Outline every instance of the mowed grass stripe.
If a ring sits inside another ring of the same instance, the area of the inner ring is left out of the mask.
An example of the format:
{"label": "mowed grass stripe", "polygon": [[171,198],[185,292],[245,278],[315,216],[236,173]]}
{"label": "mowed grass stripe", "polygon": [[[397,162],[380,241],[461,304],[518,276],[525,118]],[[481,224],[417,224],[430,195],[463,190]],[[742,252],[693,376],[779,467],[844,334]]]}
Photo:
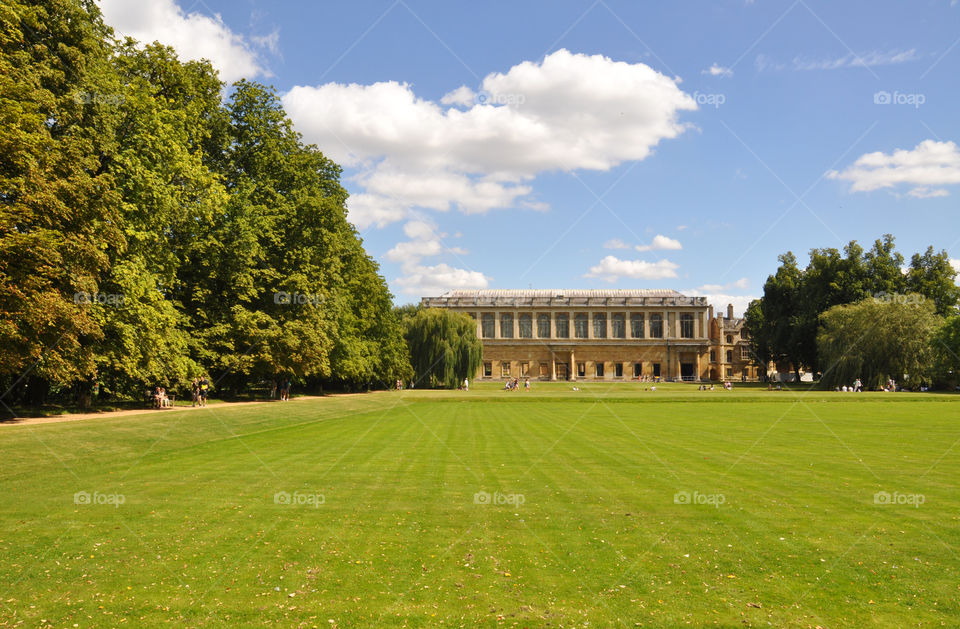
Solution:
{"label": "mowed grass stripe", "polygon": [[[8,428],[0,433],[0,446],[17,452],[0,485],[14,500],[2,514],[3,580],[13,584],[0,613],[2,621],[56,619],[56,624],[173,623],[195,626],[334,623],[344,626],[498,626],[505,622],[533,626],[642,624],[646,626],[772,624],[776,626],[898,626],[945,621],[957,615],[958,500],[952,483],[960,467],[957,454],[943,455],[960,434],[956,405],[949,401],[914,403],[904,396],[797,402],[796,395],[756,404],[754,392],[711,399],[686,394],[686,401],[634,400],[621,387],[586,395],[412,392],[219,410],[216,417],[188,412],[190,423],[129,420],[67,424]],[[36,439],[64,451],[86,490],[123,492],[127,501],[119,507],[73,504],[78,483]],[[925,505],[875,505],[872,496],[878,490],[925,494]],[[674,503],[677,491],[724,497],[721,505]],[[475,504],[476,492],[522,496],[523,504]],[[325,496],[324,504],[275,504],[277,493]]]}

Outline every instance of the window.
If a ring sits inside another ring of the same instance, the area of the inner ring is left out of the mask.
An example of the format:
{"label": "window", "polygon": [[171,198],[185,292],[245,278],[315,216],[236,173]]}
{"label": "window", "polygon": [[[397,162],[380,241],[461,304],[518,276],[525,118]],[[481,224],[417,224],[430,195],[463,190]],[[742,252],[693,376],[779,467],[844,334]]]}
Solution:
{"label": "window", "polygon": [[630,325],[631,333],[630,331],[631,338],[643,338],[644,334],[643,329],[643,325],[644,319],[643,314],[633,313],[630,318]]}
{"label": "window", "polygon": [[565,314],[557,314],[555,323],[556,327],[556,338],[569,338],[569,319],[568,315],[564,313]]}
{"label": "window", "polygon": [[502,313],[500,319],[500,334],[501,338],[513,338],[514,330],[513,315],[510,313]]}
{"label": "window", "polygon": [[744,328],[745,329],[741,329],[740,334],[741,339],[748,339],[749,335],[748,330]]}
{"label": "window", "polygon": [[550,338],[550,326],[551,328],[550,316],[546,314],[539,314],[537,320],[537,334],[538,338]]}
{"label": "window", "polygon": [[625,338],[625,316],[622,314],[614,314],[611,321],[612,329],[612,338]]}
{"label": "window", "polygon": [[731,350],[727,350],[726,353],[726,362],[730,363],[733,362],[733,351]]}
{"label": "window", "polygon": [[714,350],[710,350],[709,357],[710,355],[710,362],[716,362],[716,351]]}
{"label": "window", "polygon": [[653,314],[650,318],[650,338],[663,338],[663,319],[661,314]]}
{"label": "window", "polygon": [[607,324],[606,315],[602,313],[595,314],[593,319],[594,333],[594,338],[607,338]]}
{"label": "window", "polygon": [[542,379],[550,379],[551,375],[550,363],[544,362],[539,362],[539,377]]}
{"label": "window", "polygon": [[743,360],[748,360],[751,358],[749,346],[743,344],[740,348],[740,358]]}
{"label": "window", "polygon": [[529,376],[529,362],[520,362],[520,377],[524,378]]}
{"label": "window", "polygon": [[492,362],[483,362],[483,376],[487,378],[492,377]]}
{"label": "window", "polygon": [[508,361],[502,361],[501,364],[501,377],[511,377],[511,363]]}
{"label": "window", "polygon": [[653,375],[655,378],[659,378],[661,374],[660,363],[653,363],[652,368],[653,366]]}
{"label": "window", "polygon": [[733,336],[731,335],[726,335],[726,343],[730,344],[733,343]]}
{"label": "window", "polygon": [[595,365],[595,371],[596,377],[600,378],[604,377],[604,362],[596,362]]}
{"label": "window", "polygon": [[519,338],[532,338],[532,316],[529,314],[520,314],[518,318]]}
{"label": "window", "polygon": [[618,378],[622,378],[623,376],[623,363],[616,363],[614,364],[615,370],[614,375]]}
{"label": "window", "polygon": [[482,334],[483,338],[495,338],[495,322],[494,315],[490,313],[484,313],[481,318]]}
{"label": "window", "polygon": [[588,322],[587,315],[583,313],[577,313],[574,318],[575,338],[588,338]]}
{"label": "window", "polygon": [[581,378],[585,377],[586,368],[584,362],[578,362],[577,365],[577,376]]}
{"label": "window", "polygon": [[692,314],[688,313],[684,313],[680,315],[680,338],[694,338],[694,318]]}
{"label": "window", "polygon": [[726,377],[732,377],[733,373],[733,372],[732,368],[728,367],[727,369],[726,367]]}
{"label": "window", "polygon": [[635,378],[639,378],[642,374],[642,363],[634,363],[633,370],[633,377]]}

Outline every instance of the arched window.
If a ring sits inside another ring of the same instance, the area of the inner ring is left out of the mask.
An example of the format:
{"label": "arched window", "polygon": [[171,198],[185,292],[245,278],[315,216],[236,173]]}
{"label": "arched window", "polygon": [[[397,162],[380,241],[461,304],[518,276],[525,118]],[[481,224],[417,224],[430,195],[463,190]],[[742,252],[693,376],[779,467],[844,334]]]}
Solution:
{"label": "arched window", "polygon": [[513,338],[514,334],[514,328],[513,315],[510,313],[502,313],[500,319],[500,334],[501,338]]}
{"label": "arched window", "polygon": [[481,318],[482,324],[482,334],[483,338],[495,338],[495,319],[493,314],[489,313],[484,313]]}
{"label": "arched window", "polygon": [[588,319],[586,314],[582,313],[577,313],[574,318],[575,338],[588,338]]}
{"label": "arched window", "polygon": [[688,313],[684,313],[680,315],[680,334],[681,338],[694,338],[694,318],[692,314]]}
{"label": "arched window", "polygon": [[532,338],[532,315],[527,313],[523,313],[518,316],[519,338]]}
{"label": "arched window", "polygon": [[540,338],[550,338],[550,316],[547,314],[539,314],[537,320],[537,336]]}
{"label": "arched window", "polygon": [[612,329],[612,337],[617,338],[625,338],[625,315],[618,313],[612,315],[611,325]]}
{"label": "arched window", "polygon": [[643,314],[637,313],[632,313],[630,318],[631,338],[643,338],[644,335],[643,326],[644,321]]}
{"label": "arched window", "polygon": [[567,314],[556,314],[556,338],[569,338],[569,318]]}
{"label": "arched window", "polygon": [[650,338],[663,338],[663,322],[662,315],[658,314],[653,314],[650,318]]}
{"label": "arched window", "polygon": [[594,330],[594,338],[607,338],[607,319],[605,313],[596,313],[593,318]]}

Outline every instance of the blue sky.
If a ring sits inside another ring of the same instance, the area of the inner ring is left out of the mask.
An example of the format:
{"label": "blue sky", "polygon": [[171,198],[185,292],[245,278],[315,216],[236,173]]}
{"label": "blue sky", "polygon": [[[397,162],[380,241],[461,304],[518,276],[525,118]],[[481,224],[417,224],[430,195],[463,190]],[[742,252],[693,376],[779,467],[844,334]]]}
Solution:
{"label": "blue sky", "polygon": [[275,85],[299,132],[344,166],[344,183],[351,193],[350,214],[400,304],[455,288],[673,288],[742,309],[776,267],[776,255],[792,249],[802,260],[812,247],[840,247],[854,239],[867,246],[884,233],[892,233],[905,256],[931,245],[960,259],[960,150],[955,143],[960,137],[960,5],[954,0],[839,2],[562,2],[290,2],[198,0],[101,0],[106,20],[121,33],[173,45],[183,58],[210,58],[226,81],[246,77]]}

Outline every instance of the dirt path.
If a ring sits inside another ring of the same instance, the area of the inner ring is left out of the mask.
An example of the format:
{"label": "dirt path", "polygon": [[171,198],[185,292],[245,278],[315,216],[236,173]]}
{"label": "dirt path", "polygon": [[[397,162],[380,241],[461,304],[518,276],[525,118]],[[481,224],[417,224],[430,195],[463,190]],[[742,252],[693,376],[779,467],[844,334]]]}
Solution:
{"label": "dirt path", "polygon": [[[149,408],[129,410],[68,414],[40,417],[24,417],[6,421],[0,421],[0,427],[65,422],[101,418],[112,418],[132,415],[161,414],[176,412],[200,412],[207,410],[241,406],[248,406],[279,403],[279,400],[265,400],[261,401],[237,402],[223,402],[214,404],[207,407],[178,406],[166,409],[153,409]],[[345,393],[326,396],[300,396],[291,398],[290,402],[321,399],[323,397],[333,397],[367,395],[366,393]]]}

